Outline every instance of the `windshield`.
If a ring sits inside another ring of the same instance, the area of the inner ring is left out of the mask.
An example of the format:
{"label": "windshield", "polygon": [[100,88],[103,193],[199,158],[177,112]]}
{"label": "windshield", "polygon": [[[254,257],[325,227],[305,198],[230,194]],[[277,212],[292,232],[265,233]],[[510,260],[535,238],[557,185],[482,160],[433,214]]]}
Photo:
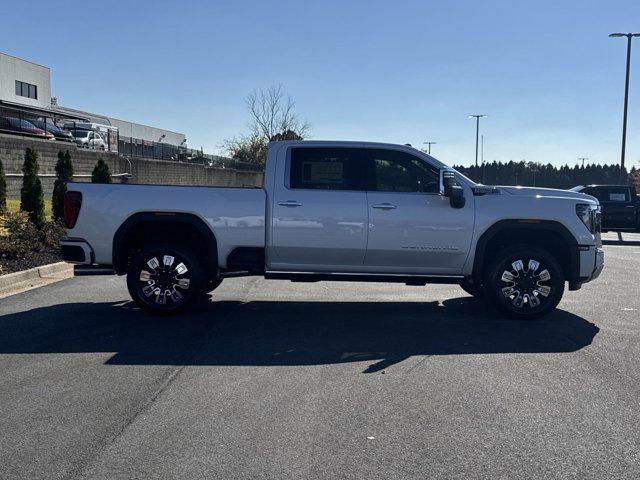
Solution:
{"label": "windshield", "polygon": [[457,170],[453,168],[449,167],[452,170],[456,172],[456,174],[463,178],[468,184],[472,186],[475,185],[483,185],[474,181],[468,177]]}
{"label": "windshield", "polygon": [[72,132],[72,135],[77,138],[83,138],[88,136],[89,132],[90,131],[77,130]]}

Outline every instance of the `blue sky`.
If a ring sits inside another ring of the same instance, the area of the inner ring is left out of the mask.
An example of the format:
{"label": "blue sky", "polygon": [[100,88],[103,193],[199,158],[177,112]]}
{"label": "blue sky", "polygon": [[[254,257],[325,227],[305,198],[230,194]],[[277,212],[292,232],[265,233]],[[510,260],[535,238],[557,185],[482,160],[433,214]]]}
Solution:
{"label": "blue sky", "polygon": [[[1,2],[0,50],[52,67],[52,89],[60,104],[186,133],[190,146],[218,153],[223,139],[246,132],[247,117],[244,99],[253,89],[280,83],[295,100],[299,114],[310,121],[312,139],[372,140],[419,145],[424,141],[436,141],[432,153],[449,164],[470,164],[474,158],[475,123],[466,116],[471,113],[488,113],[480,128],[485,137],[485,160],[523,160],[574,164],[581,155],[599,163],[619,161],[625,57],[625,40],[606,38],[613,31],[640,31],[640,2],[636,1],[364,1],[270,2],[260,1],[199,2],[137,1],[120,2]],[[627,164],[640,165],[640,39],[636,41],[632,62]]]}

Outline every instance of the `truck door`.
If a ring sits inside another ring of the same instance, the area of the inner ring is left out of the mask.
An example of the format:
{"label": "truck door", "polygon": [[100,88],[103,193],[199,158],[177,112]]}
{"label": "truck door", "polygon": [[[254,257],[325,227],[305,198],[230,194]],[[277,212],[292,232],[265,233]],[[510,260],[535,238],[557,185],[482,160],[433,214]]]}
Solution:
{"label": "truck door", "polygon": [[285,158],[278,162],[278,171],[273,189],[271,231],[271,254],[268,260],[269,270],[296,271],[332,271],[338,267],[338,271],[344,272],[351,266],[362,266],[367,241],[367,212],[364,170],[358,148],[310,147],[294,147],[284,151]]}
{"label": "truck door", "polygon": [[602,225],[604,229],[630,229],[635,228],[636,222],[636,207],[631,196],[631,190],[629,187],[617,186],[604,186],[602,187],[594,187],[596,195],[589,193],[589,189],[585,189],[584,193],[588,193],[597,197],[601,204],[602,214]]}
{"label": "truck door", "polygon": [[367,192],[369,213],[369,231],[365,265],[375,270],[402,273],[442,274],[459,274],[467,258],[471,243],[474,225],[474,198],[470,190],[465,191],[466,205],[461,209],[451,208],[449,199],[439,194],[439,171],[424,160],[407,152],[385,149],[365,149],[371,178]]}

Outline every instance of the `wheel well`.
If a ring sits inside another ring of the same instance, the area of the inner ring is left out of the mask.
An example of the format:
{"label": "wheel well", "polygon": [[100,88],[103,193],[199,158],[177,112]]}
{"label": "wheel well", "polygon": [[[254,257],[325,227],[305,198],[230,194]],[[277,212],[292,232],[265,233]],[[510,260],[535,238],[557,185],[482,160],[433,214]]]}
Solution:
{"label": "wheel well", "polygon": [[130,218],[119,228],[114,237],[113,248],[113,256],[114,270],[119,274],[126,273],[131,257],[134,253],[152,242],[162,242],[187,245],[203,258],[209,278],[217,275],[217,244],[212,231],[196,216],[185,214],[167,214],[163,212],[163,215],[142,213]]}
{"label": "wheel well", "polygon": [[572,281],[579,272],[579,261],[577,248],[572,248],[576,241],[566,237],[571,234],[562,226],[548,225],[537,226],[533,225],[520,224],[496,228],[491,232],[487,231],[481,238],[478,243],[473,271],[476,278],[480,277],[483,268],[492,257],[502,249],[510,245],[521,244],[535,245],[548,251],[556,260],[562,268],[566,281]]}

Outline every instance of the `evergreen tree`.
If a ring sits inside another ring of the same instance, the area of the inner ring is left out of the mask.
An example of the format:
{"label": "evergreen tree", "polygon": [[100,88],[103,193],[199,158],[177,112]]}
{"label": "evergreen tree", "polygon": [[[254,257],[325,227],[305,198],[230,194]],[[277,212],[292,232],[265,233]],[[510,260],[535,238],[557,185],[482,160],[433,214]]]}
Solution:
{"label": "evergreen tree", "polygon": [[6,213],[6,190],[7,188],[6,179],[2,162],[0,160],[0,214]]}
{"label": "evergreen tree", "polygon": [[92,175],[92,183],[112,183],[111,173],[108,164],[104,160],[100,158],[96,164],[93,170]]}
{"label": "evergreen tree", "polygon": [[52,208],[53,218],[57,220],[62,220],[64,215],[64,195],[67,189],[67,183],[71,181],[73,176],[73,168],[69,151],[64,152],[59,151],[58,156],[58,160],[55,167],[56,175],[56,179],[54,183],[52,199]]}
{"label": "evergreen tree", "polygon": [[27,148],[25,154],[25,158],[22,170],[23,174],[23,178],[21,192],[21,202],[20,209],[28,214],[30,221],[39,228],[45,223],[44,204],[44,199],[42,185],[38,175],[39,166],[38,165],[38,155],[34,149]]}

